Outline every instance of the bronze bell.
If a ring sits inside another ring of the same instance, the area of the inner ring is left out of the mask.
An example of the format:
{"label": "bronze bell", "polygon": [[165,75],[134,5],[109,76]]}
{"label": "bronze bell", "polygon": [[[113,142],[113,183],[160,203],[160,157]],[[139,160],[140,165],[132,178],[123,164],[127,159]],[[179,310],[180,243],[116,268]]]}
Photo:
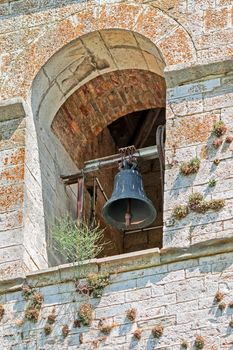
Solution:
{"label": "bronze bell", "polygon": [[119,173],[115,176],[114,185],[114,189],[111,198],[107,201],[102,210],[102,214],[106,222],[115,228],[123,230],[136,229],[140,229],[149,226],[155,219],[157,215],[156,211],[150,199],[148,199],[144,191],[142,177],[135,164],[131,164],[126,160]]}

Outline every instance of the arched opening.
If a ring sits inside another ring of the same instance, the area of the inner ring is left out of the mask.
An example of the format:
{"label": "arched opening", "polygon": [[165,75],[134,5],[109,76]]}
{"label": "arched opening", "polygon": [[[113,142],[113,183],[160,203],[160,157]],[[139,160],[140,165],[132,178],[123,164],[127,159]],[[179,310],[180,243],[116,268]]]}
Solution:
{"label": "arched opening", "polygon": [[[46,228],[48,233],[55,219],[65,213],[71,213],[75,218],[77,203],[77,186],[64,186],[60,179],[60,174],[72,174],[83,168],[84,162],[117,153],[119,148],[134,144],[137,148],[155,145],[157,140],[155,136],[158,125],[165,125],[165,81],[163,75],[164,63],[160,53],[153,43],[141,35],[130,31],[112,29],[88,34],[80,38],[75,47],[68,45],[68,51],[67,60],[71,60],[72,55],[77,58],[70,63],[59,60],[60,68],[59,75],[57,72],[58,66],[54,65],[53,59],[46,64],[36,79],[42,84],[43,79],[54,79],[40,101],[35,91],[32,95],[32,102],[35,112],[42,178],[42,189]],[[145,189],[157,210],[158,214],[156,221],[152,225],[154,229],[129,235],[108,227],[105,232],[106,240],[110,240],[113,244],[104,251],[104,255],[112,255],[132,251],[162,246],[162,209],[163,205],[160,178],[160,167],[158,159],[147,161],[140,161],[139,165],[143,178]],[[117,171],[117,167],[100,171],[97,174],[106,192],[111,195],[114,177]],[[87,213],[92,191],[92,179],[90,176],[85,183],[86,209]],[[96,204],[96,214],[102,225],[101,209],[104,204],[104,197],[98,196]],[[55,174],[56,179],[52,178],[49,174]],[[52,259],[51,264],[57,263]]]}

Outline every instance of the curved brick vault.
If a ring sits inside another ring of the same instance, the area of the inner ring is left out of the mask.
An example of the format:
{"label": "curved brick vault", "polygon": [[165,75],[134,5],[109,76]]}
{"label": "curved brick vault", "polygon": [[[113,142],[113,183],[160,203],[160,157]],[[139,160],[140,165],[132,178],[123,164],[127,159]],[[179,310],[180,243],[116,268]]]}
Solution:
{"label": "curved brick vault", "polygon": [[141,70],[130,69],[128,70],[116,71],[102,75],[88,82],[71,95],[61,107],[55,117],[52,126],[54,131],[70,156],[79,167],[82,163],[85,156],[85,145],[90,144],[105,127],[117,119],[132,112],[153,108],[160,108],[165,107],[165,82],[163,78],[153,72]]}
{"label": "curved brick vault", "polygon": [[74,92],[89,81],[101,75],[114,71],[130,69],[136,69],[150,71],[162,77],[165,65],[163,58],[155,45],[147,38],[134,32],[116,29],[94,32],[92,32],[79,38],[65,46],[52,57],[43,67],[38,74],[32,86],[32,107],[34,116],[44,128],[50,129],[51,124],[54,117],[59,108],[67,99]]}

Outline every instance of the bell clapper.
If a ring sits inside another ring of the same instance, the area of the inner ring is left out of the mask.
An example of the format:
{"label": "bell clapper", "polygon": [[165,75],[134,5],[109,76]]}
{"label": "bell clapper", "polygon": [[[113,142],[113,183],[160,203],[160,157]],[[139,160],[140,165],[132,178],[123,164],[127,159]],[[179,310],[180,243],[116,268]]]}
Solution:
{"label": "bell clapper", "polygon": [[129,227],[131,224],[131,217],[132,219],[131,214],[131,199],[128,199],[127,212],[126,210],[125,219],[125,223],[126,227]]}

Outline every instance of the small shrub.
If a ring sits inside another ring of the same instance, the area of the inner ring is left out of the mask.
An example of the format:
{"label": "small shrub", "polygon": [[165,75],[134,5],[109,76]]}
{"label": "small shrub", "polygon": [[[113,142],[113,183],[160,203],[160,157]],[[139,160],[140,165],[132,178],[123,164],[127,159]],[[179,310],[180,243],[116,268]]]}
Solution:
{"label": "small shrub", "polygon": [[39,305],[41,306],[43,302],[44,298],[43,299],[43,294],[39,292],[34,292],[33,294],[32,301],[33,305]]}
{"label": "small shrub", "polygon": [[4,315],[5,311],[4,307],[1,303],[0,306],[0,321],[1,321]]}
{"label": "small shrub", "polygon": [[201,336],[197,336],[195,340],[195,344],[194,342],[196,348],[198,349],[202,349],[204,346],[205,342],[203,337]]}
{"label": "small shrub", "polygon": [[133,334],[136,339],[140,340],[142,335],[142,330],[140,329],[136,329]]}
{"label": "small shrub", "polygon": [[100,321],[99,326],[99,330],[103,333],[108,335],[109,334],[110,334],[113,328],[116,327],[116,323],[112,322],[113,323],[109,323],[105,321]]}
{"label": "small shrub", "polygon": [[217,183],[217,180],[215,179],[211,179],[210,181],[209,179],[208,186],[211,187],[215,187]]}
{"label": "small shrub", "polygon": [[64,337],[68,337],[67,336],[69,333],[69,329],[68,325],[64,325],[62,328],[62,334]]}
{"label": "small shrub", "polygon": [[190,161],[182,163],[180,169],[180,173],[185,176],[192,174],[197,173],[200,167],[200,162],[199,158],[194,158],[190,160]]}
{"label": "small shrub", "polygon": [[219,303],[220,302],[222,301],[224,297],[224,293],[220,292],[219,290],[215,295],[215,296],[214,300]]}
{"label": "small shrub", "polygon": [[52,332],[52,328],[50,324],[45,324],[44,329],[45,334],[48,335]]}
{"label": "small shrub", "polygon": [[163,334],[164,330],[164,326],[160,324],[158,326],[157,324],[154,328],[153,326],[152,333],[155,338],[160,338]]}
{"label": "small shrub", "polygon": [[40,310],[34,306],[30,306],[26,309],[25,314],[25,318],[33,322],[37,322],[39,317]]}
{"label": "small shrub", "polygon": [[216,159],[218,158],[214,159],[213,163],[217,166],[218,164],[219,166],[220,160],[221,159]]}
{"label": "small shrub", "polygon": [[195,210],[194,211],[198,213],[202,213],[202,214],[206,213],[206,212],[209,208],[209,203],[205,200],[202,201],[197,205]]}
{"label": "small shrub", "polygon": [[215,199],[210,201],[209,202],[209,209],[215,210],[219,210],[223,208],[225,204],[225,201],[220,199]]}
{"label": "small shrub", "polygon": [[231,143],[233,140],[233,136],[228,135],[225,140],[226,143]]}
{"label": "small shrub", "polygon": [[188,215],[188,206],[186,205],[180,205],[176,206],[173,210],[172,216],[177,220],[180,220],[184,218]]}
{"label": "small shrub", "polygon": [[33,291],[29,294],[32,294],[32,301],[31,299],[30,304],[27,308],[25,312],[25,318],[31,321],[36,322],[37,322],[42,304],[44,299],[42,293],[35,291]]}
{"label": "small shrub", "polygon": [[187,349],[188,347],[188,342],[186,340],[182,340],[181,345],[181,346],[183,349]]}
{"label": "small shrub", "polygon": [[189,200],[188,204],[190,209],[198,213],[205,213],[208,209],[208,202],[203,199],[203,195],[201,193],[197,192],[194,193],[193,193],[189,196]]}
{"label": "small shrub", "polygon": [[70,217],[59,219],[56,225],[53,226],[52,231],[52,237],[54,241],[54,248],[59,251],[59,253],[63,254],[66,259],[70,262],[82,261],[94,258],[101,252],[106,244],[103,241],[104,233],[103,235],[104,230],[101,230],[98,226],[93,228],[89,227],[84,221],[79,225],[73,220]]}
{"label": "small shrub", "polygon": [[222,312],[226,307],[226,303],[225,302],[221,302],[218,306],[218,307]]}
{"label": "small shrub", "polygon": [[197,208],[203,200],[203,195],[201,193],[197,192],[193,193],[189,196],[188,204],[190,209],[196,211]]}
{"label": "small shrub", "polygon": [[204,213],[208,210],[218,210],[224,207],[225,203],[224,200],[216,200],[218,199],[207,201],[203,199],[203,195],[200,193],[194,193],[189,196],[189,200],[188,204],[190,209],[196,212],[200,213]]}
{"label": "small shrub", "polygon": [[28,300],[32,293],[33,292],[32,287],[27,284],[24,284],[22,287],[22,294],[24,299],[27,300]]}
{"label": "small shrub", "polygon": [[55,323],[56,317],[55,313],[51,313],[50,315],[49,313],[47,320],[48,324],[52,324]]}
{"label": "small shrub", "polygon": [[87,279],[89,287],[92,293],[93,297],[101,297],[103,293],[105,287],[110,284],[110,279],[109,274],[98,274],[92,273],[90,274],[89,274]]}
{"label": "small shrub", "polygon": [[232,319],[229,323],[229,325],[232,329],[233,327],[233,321]]}
{"label": "small shrub", "polygon": [[93,312],[92,307],[90,304],[84,303],[86,304],[82,304],[79,309],[79,313],[80,321],[81,321],[83,325],[90,325],[90,324],[92,320],[92,316]]}
{"label": "small shrub", "polygon": [[128,312],[126,313],[127,317],[131,322],[135,321],[137,313],[136,309],[134,308],[132,308],[126,311]]}
{"label": "small shrub", "polygon": [[220,139],[215,139],[212,144],[215,149],[217,149],[221,146],[223,141]]}
{"label": "small shrub", "polygon": [[229,302],[228,306],[229,308],[233,308],[233,301]]}
{"label": "small shrub", "polygon": [[219,121],[215,123],[214,122],[213,129],[213,134],[218,137],[219,137],[225,134],[227,130],[227,128],[224,123],[224,122],[220,120],[221,121]]}

